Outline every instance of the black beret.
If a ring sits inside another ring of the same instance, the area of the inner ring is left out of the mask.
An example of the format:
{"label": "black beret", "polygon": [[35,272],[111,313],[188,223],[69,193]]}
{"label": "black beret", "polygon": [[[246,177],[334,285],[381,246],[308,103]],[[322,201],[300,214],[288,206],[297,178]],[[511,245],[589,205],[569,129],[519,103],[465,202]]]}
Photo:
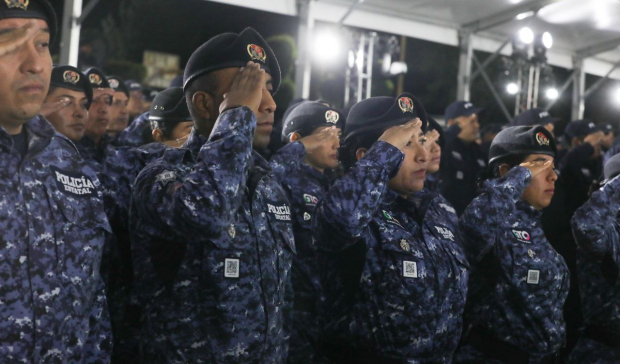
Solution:
{"label": "black beret", "polygon": [[532,154],[543,154],[555,157],[557,152],[556,143],[551,133],[541,125],[535,126],[517,126],[507,128],[498,133],[491,144],[489,152],[489,163],[506,156],[512,155],[523,154],[527,155]]}
{"label": "black beret", "polygon": [[47,22],[50,32],[50,44],[53,44],[57,33],[57,21],[55,12],[53,8],[47,0],[5,0],[0,2],[0,20],[4,19],[15,18],[41,19]]}
{"label": "black beret", "polygon": [[515,117],[511,123],[512,126],[524,126],[543,125],[552,124],[560,120],[559,118],[552,117],[549,112],[543,109],[539,108],[533,108],[525,111]]}
{"label": "black beret", "polygon": [[427,115],[428,122],[427,131],[428,132],[434,130],[436,130],[439,134],[438,144],[443,148],[445,144],[445,140],[443,127],[433,118],[431,116]]}
{"label": "black beret", "polygon": [[295,132],[299,133],[302,137],[309,135],[317,128],[323,126],[335,126],[342,129],[345,124],[345,116],[339,111],[319,101],[305,102],[298,105],[289,113],[284,121],[282,133],[282,140],[287,143],[288,137],[291,133]]}
{"label": "black beret", "polygon": [[87,108],[89,108],[92,102],[93,96],[93,90],[85,75],[76,68],[69,65],[65,65],[61,66],[55,66],[52,70],[50,86],[69,89],[74,91],[83,92],[87,98],[88,101]]}
{"label": "black beret", "polygon": [[422,122],[422,130],[426,131],[428,120],[426,112],[423,105],[414,95],[408,93],[404,93],[395,98],[382,96],[373,97],[360,101],[352,107],[348,115],[347,120],[343,134],[343,142],[350,140],[359,135],[382,132],[391,127],[404,124],[416,118],[420,118]]}
{"label": "black beret", "polygon": [[604,183],[608,182],[616,176],[620,174],[620,154],[616,154],[607,161],[604,166]]}
{"label": "black beret", "polygon": [[564,134],[569,144],[573,138],[578,137],[583,137],[600,131],[604,131],[604,128],[595,124],[592,120],[583,119],[579,120],[572,121],[566,126]]}
{"label": "black beret", "polygon": [[111,76],[107,78],[107,79],[110,86],[115,92],[121,92],[125,93],[126,96],[129,97],[129,90],[120,77],[116,76]]}
{"label": "black beret", "polygon": [[257,63],[268,73],[272,76],[274,95],[279,88],[281,79],[280,68],[274,53],[267,43],[257,31],[251,28],[247,28],[238,34],[232,33],[225,33],[215,36],[195,50],[188,61],[184,73],[184,89],[186,90],[189,84],[196,78],[207,73],[226,68],[243,67],[250,61]]}
{"label": "black beret", "polygon": [[130,92],[137,91],[143,92],[142,91],[143,89],[141,84],[138,82],[134,80],[129,80],[125,81],[125,83],[126,86]]}
{"label": "black beret", "polygon": [[155,98],[152,103],[149,115],[149,120],[166,122],[191,121],[192,119],[188,108],[183,89],[179,87],[169,88],[159,93]]}
{"label": "black beret", "polygon": [[104,73],[100,70],[94,67],[92,67],[85,71],[84,73],[87,77],[93,89],[100,88],[111,88],[111,87]]}

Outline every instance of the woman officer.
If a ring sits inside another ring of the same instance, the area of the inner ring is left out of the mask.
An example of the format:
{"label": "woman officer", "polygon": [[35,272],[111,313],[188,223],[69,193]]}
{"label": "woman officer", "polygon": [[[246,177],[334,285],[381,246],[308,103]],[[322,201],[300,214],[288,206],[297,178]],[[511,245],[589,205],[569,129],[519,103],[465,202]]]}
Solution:
{"label": "woman officer", "polygon": [[428,199],[416,199],[413,195],[423,189],[428,159],[425,143],[432,144],[435,140],[425,140],[423,132],[427,120],[423,105],[411,94],[401,94],[398,98],[375,97],[364,100],[353,106],[348,116],[339,157],[348,172],[332,186],[315,210],[314,235],[318,253],[320,278],[324,296],[320,309],[325,319],[325,338],[330,345],[325,352],[335,363],[450,363],[462,330],[462,315],[466,296],[468,273],[457,228],[451,220],[425,219],[429,204]]}
{"label": "woman officer", "polygon": [[550,204],[557,176],[552,167],[557,150],[552,134],[541,126],[519,126],[505,129],[498,134],[490,148],[487,174],[482,186],[482,192],[466,209],[460,221],[467,257],[472,266],[470,293],[465,319],[467,325],[463,345],[457,352],[455,363],[554,363],[565,339],[565,325],[563,317],[563,306],[569,290],[569,272],[563,259],[552,247],[545,237],[541,223],[541,209]]}

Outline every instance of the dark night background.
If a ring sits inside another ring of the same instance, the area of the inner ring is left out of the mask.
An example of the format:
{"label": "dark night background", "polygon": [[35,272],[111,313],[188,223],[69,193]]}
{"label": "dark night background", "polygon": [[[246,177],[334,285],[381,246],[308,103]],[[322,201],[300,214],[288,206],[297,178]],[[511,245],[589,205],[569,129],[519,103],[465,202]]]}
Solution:
{"label": "dark night background", "polygon": [[[255,28],[266,38],[286,34],[296,41],[298,18],[231,6],[203,0],[101,0],[82,25],[82,41],[90,42],[102,63],[104,70],[130,69],[126,64],[140,65],[144,49],[180,55],[182,68],[195,49],[211,37],[223,32],[239,32],[249,26]],[[422,100],[430,114],[442,115],[445,107],[456,97],[456,85],[458,54],[458,48],[421,40],[408,38],[406,58],[410,71],[404,77],[404,90],[415,94]],[[615,102],[611,96],[620,86],[620,81],[609,80],[586,100],[585,117],[593,119],[597,123],[617,123],[620,112],[620,102]],[[311,98],[322,98],[337,104],[341,102],[344,89],[344,61],[341,67],[323,68],[314,66],[312,77]],[[486,107],[488,112],[481,118],[481,123],[496,122],[504,123],[505,119],[481,76],[472,83],[471,97],[474,104]],[[514,97],[504,93],[504,82],[501,78],[502,68],[500,57],[486,69],[510,112],[514,109]],[[560,98],[551,110],[552,115],[561,117],[566,124],[570,118],[572,85]],[[384,95],[395,95],[396,77],[388,78],[377,76],[373,81],[373,96]],[[559,88],[570,74],[570,70],[553,67],[554,84]],[[59,23],[62,17],[63,0],[50,0],[59,15]],[[292,95],[278,99],[280,112],[284,110]],[[294,90],[292,65],[286,65],[282,68],[292,68],[288,73],[290,82],[288,93]],[[586,75],[586,89],[600,77]],[[490,54],[482,52],[475,52],[482,63]],[[52,49],[53,54],[58,53],[59,47],[58,41]],[[277,54],[282,49],[287,52],[287,47],[273,47]],[[541,96],[542,107],[546,105],[547,100]],[[558,125],[560,133],[565,125]],[[131,78],[133,74],[120,74]],[[278,60],[286,58],[278,54]],[[540,91],[544,96],[544,86]]]}

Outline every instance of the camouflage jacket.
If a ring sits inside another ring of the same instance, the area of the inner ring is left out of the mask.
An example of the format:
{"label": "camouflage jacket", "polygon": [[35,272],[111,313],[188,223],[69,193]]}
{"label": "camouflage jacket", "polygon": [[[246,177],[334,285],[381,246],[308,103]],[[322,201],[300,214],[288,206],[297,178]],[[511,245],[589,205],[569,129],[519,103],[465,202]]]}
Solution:
{"label": "camouflage jacket", "polygon": [[41,117],[36,117],[24,125],[28,134],[28,152],[24,159],[12,148],[12,140],[6,131],[0,127],[0,283],[0,363],[106,363],[110,361],[111,341],[110,325],[99,267],[105,237],[110,228],[104,212],[99,181],[93,169],[85,163],[72,143],[65,137],[55,132],[51,125]]}
{"label": "camouflage jacket", "polygon": [[252,141],[257,119],[249,108],[241,107],[225,111],[218,119],[208,142],[195,151],[196,161],[186,149],[168,149],[161,158],[148,165],[139,175],[134,186],[130,219],[136,292],[145,312],[145,321],[143,328],[144,362],[194,363],[283,363],[287,355],[287,343],[293,295],[290,277],[292,257],[295,251],[290,209],[284,192],[275,177],[286,171],[272,171],[268,163],[252,150]]}
{"label": "camouflage jacket", "polygon": [[504,177],[486,181],[480,194],[467,208],[460,221],[461,230],[464,236],[465,251],[473,268],[470,289],[470,302],[465,316],[468,323],[486,330],[497,339],[507,342],[527,352],[533,359],[556,352],[565,344],[565,324],[563,316],[563,308],[568,292],[570,275],[563,258],[554,250],[545,237],[541,223],[541,213],[522,200],[522,194],[531,181],[531,174],[526,168],[517,166],[511,169]]}
{"label": "camouflage jacket", "polygon": [[327,339],[349,349],[348,355],[358,355],[362,357],[367,353],[395,361],[422,363],[450,363],[461,334],[462,316],[466,298],[468,275],[467,263],[460,245],[460,235],[454,219],[448,217],[435,201],[436,193],[428,191],[405,199],[388,189],[388,181],[397,173],[404,155],[395,147],[379,140],[346,175],[335,182],[316,210],[314,225],[322,287],[325,297],[320,311],[325,315]]}

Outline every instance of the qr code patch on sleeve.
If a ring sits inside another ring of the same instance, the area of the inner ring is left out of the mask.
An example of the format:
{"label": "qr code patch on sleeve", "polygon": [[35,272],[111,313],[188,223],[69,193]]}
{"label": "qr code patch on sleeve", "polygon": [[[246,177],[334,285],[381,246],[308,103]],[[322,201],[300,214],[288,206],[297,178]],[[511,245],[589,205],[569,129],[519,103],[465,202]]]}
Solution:
{"label": "qr code patch on sleeve", "polygon": [[417,264],[416,262],[408,261],[403,261],[403,276],[409,278],[416,278],[418,277],[417,268]]}
{"label": "qr code patch on sleeve", "polygon": [[225,258],[225,277],[230,278],[239,278],[239,269],[240,271],[239,263],[239,259],[231,259],[227,258],[226,260]]}

